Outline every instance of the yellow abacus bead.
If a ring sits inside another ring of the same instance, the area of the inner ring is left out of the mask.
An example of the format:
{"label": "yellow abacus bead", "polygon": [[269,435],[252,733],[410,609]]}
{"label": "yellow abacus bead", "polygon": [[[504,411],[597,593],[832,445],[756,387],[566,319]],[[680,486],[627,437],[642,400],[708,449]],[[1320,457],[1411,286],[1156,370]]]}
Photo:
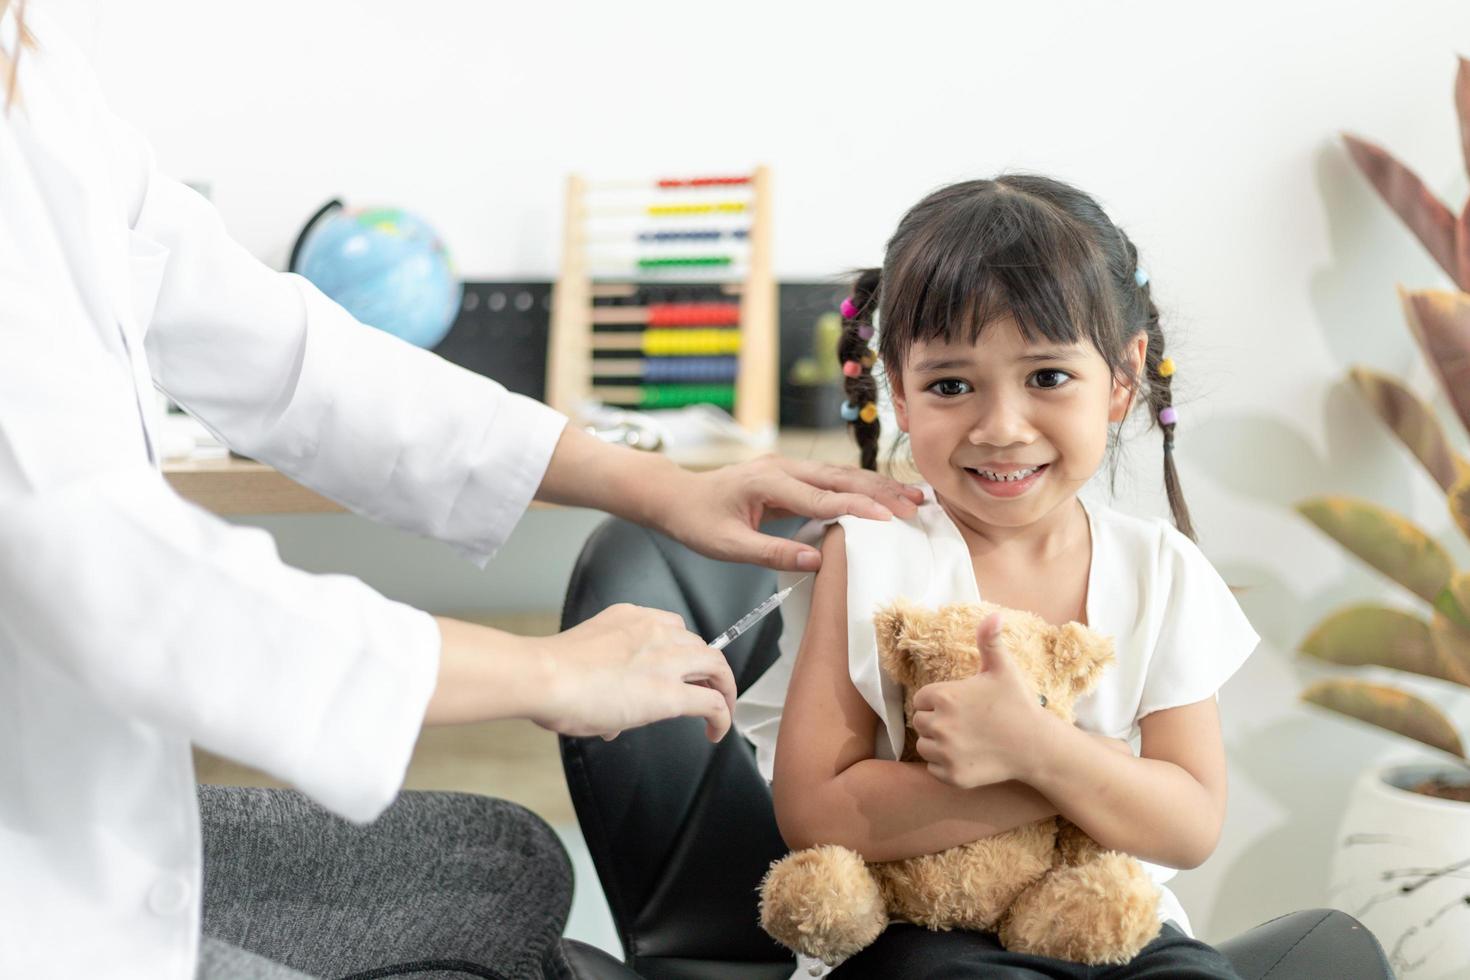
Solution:
{"label": "yellow abacus bead", "polygon": [[1167,378],[1171,376],[1175,373],[1175,364],[1171,358],[1164,358],[1159,365],[1158,372],[1161,377]]}
{"label": "yellow abacus bead", "polygon": [[863,423],[871,423],[876,420],[878,414],[878,410],[875,403],[869,402],[863,406],[859,413],[859,417]]}

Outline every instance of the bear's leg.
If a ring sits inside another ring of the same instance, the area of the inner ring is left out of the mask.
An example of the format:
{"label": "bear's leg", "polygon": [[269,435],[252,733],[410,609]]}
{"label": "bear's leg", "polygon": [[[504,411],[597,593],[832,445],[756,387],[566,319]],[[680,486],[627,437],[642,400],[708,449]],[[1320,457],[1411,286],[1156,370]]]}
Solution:
{"label": "bear's leg", "polygon": [[793,951],[835,966],[872,943],[888,924],[888,913],[878,882],[864,860],[856,853],[840,846],[826,845],[795,852],[772,865],[761,886],[761,927],[772,937]]}
{"label": "bear's leg", "polygon": [[1160,932],[1157,887],[1137,861],[1119,852],[1106,851],[1075,865],[1059,865],[1019,897],[1008,912],[998,937],[1009,950],[1096,965],[1119,965],[1127,963]]}

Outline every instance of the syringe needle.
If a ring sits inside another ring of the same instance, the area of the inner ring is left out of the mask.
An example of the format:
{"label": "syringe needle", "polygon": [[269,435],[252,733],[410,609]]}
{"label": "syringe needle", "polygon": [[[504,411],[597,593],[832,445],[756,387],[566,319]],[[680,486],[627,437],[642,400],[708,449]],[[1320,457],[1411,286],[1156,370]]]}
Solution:
{"label": "syringe needle", "polygon": [[781,604],[797,586],[811,576],[805,576],[792,585],[777,592],[763,601],[754,609],[743,617],[709,644],[713,649],[721,650],[731,642]]}

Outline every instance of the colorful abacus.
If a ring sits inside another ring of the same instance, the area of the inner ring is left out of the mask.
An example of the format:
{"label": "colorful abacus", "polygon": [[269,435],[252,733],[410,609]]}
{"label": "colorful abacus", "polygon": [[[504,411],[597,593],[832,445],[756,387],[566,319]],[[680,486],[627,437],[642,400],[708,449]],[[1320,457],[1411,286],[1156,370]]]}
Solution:
{"label": "colorful abacus", "polygon": [[549,404],[572,415],[589,398],[616,407],[651,409],[710,402],[731,411],[741,426],[753,432],[773,432],[777,413],[776,291],[771,269],[769,173],[763,166],[749,175],[592,184],[575,175],[568,180],[562,268],[554,291],[547,391]]}

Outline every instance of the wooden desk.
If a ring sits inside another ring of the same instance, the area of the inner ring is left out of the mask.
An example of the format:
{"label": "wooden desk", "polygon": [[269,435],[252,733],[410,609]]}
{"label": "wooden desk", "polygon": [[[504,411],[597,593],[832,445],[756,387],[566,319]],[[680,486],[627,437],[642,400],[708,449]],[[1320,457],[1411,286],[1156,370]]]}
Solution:
{"label": "wooden desk", "polygon": [[[180,495],[220,515],[338,513],[346,509],[294,481],[268,465],[252,461],[226,458],[165,462],[163,474]],[[787,457],[857,465],[857,447],[845,429],[830,430],[782,429],[774,451]],[[693,470],[707,470],[761,456],[763,451],[735,447],[673,454],[673,460]]]}

